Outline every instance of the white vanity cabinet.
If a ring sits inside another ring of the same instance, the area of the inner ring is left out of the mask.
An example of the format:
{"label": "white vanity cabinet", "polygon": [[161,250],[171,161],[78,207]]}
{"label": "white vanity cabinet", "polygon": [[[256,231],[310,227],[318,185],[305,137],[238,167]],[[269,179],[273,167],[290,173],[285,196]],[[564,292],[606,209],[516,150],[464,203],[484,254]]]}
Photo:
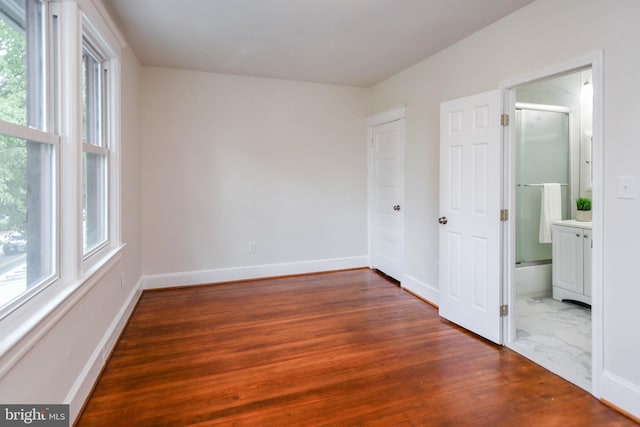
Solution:
{"label": "white vanity cabinet", "polygon": [[553,222],[552,231],[552,272],[553,298],[557,300],[571,300],[578,301],[591,305],[591,261],[592,245],[591,222],[580,222],[573,220]]}

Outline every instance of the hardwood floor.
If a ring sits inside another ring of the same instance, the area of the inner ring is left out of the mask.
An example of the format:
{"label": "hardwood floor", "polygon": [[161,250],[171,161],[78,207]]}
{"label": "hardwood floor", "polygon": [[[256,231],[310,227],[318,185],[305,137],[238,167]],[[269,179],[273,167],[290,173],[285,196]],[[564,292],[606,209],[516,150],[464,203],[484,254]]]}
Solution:
{"label": "hardwood floor", "polygon": [[575,386],[532,363],[507,348],[496,346],[440,318],[436,309],[396,287],[384,277],[367,269],[342,272],[148,292],[144,293],[77,424],[81,426],[212,426],[217,425],[318,426],[322,425],[347,426],[618,426],[637,425]]}

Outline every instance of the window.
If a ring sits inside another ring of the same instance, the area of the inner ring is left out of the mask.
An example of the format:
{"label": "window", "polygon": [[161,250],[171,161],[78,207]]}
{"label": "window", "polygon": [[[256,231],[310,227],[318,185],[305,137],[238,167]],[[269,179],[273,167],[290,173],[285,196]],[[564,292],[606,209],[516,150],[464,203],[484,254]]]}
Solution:
{"label": "window", "polygon": [[52,280],[56,273],[56,173],[55,169],[58,139],[49,129],[46,80],[45,17],[44,4],[39,0],[0,0],[0,235],[2,251],[0,257],[0,313],[5,313],[31,296]]}
{"label": "window", "polygon": [[42,42],[43,26],[43,6],[40,0],[0,0],[0,119],[23,126],[27,126],[39,129],[44,129],[44,62],[44,47]]}
{"label": "window", "polygon": [[[3,326],[42,315],[38,308],[55,306],[107,263],[120,249],[118,152],[119,122],[119,59],[122,42],[117,34],[92,6],[93,0],[86,2],[61,2],[45,0],[0,0],[0,318]],[[8,316],[20,307],[25,316]]]}
{"label": "window", "polygon": [[108,193],[107,189],[108,175],[108,162],[109,152],[107,144],[106,125],[106,94],[107,70],[98,54],[85,39],[82,56],[83,72],[82,123],[83,156],[82,187],[83,253],[86,257],[98,250],[108,242]]}

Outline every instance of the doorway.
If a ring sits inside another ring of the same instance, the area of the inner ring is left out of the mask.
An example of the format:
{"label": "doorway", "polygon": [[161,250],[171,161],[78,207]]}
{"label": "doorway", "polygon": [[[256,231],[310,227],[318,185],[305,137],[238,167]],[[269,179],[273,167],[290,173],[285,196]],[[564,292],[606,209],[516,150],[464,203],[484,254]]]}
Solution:
{"label": "doorway", "polygon": [[[602,236],[599,177],[599,153],[602,148],[600,137],[595,142],[593,135],[600,135],[601,125],[600,105],[601,57],[595,56],[578,61],[505,84],[505,101],[515,122],[505,137],[505,199],[514,220],[506,232],[504,262],[504,300],[511,307],[505,321],[505,345],[560,376],[596,395],[600,369],[601,351],[601,256],[599,242]],[[593,200],[595,222],[576,221],[576,201],[580,198]],[[554,218],[545,218],[545,210],[551,203]],[[594,98],[594,85],[599,95]]]}
{"label": "doorway", "polygon": [[[591,133],[581,134],[569,125],[569,133],[586,144],[589,162],[581,179],[590,182],[593,205],[592,230],[581,227],[576,239],[570,240],[566,232],[557,241],[575,248],[574,259],[581,259],[580,269],[567,267],[559,270],[564,287],[555,296],[559,299],[580,300],[577,290],[584,296],[587,288],[591,304],[591,379],[590,384],[578,381],[561,369],[548,365],[548,369],[586,389],[596,396],[600,395],[599,384],[603,369],[602,362],[603,324],[602,311],[603,261],[602,246],[604,230],[602,199],[603,186],[602,99],[603,66],[601,52],[503,82],[496,92],[498,108],[491,108],[491,91],[444,102],[440,104],[440,191],[440,267],[439,310],[441,316],[479,335],[515,349],[517,336],[516,317],[516,237],[517,187],[516,126],[510,124],[516,117],[517,88],[582,71],[591,70],[589,85],[593,89]],[[502,124],[502,130],[480,141],[473,142],[473,134],[493,128]],[[569,183],[529,183],[532,184],[552,184],[560,194],[560,184],[574,185],[575,173],[569,175]],[[498,204],[486,204],[488,193],[501,195]],[[573,197],[568,192],[569,203],[564,215],[574,214]],[[538,100],[538,107],[528,109],[553,112],[558,108],[541,107]],[[552,258],[569,251],[559,250],[551,245]],[[496,260],[499,274],[493,275],[490,260]],[[488,248],[495,243],[497,250],[494,256],[488,256]],[[584,271],[591,272],[589,284],[584,283]],[[557,116],[556,121],[572,121],[567,116]],[[557,218],[550,217],[548,234],[553,232],[551,225]],[[453,213],[471,213],[466,216],[452,217]],[[504,167],[487,167],[491,161]],[[500,147],[497,151],[487,149],[494,144]],[[566,107],[557,112],[568,114]],[[538,161],[540,168],[547,165]],[[578,171],[578,165],[569,170]],[[552,290],[552,300],[555,292],[556,285]],[[555,263],[568,266],[572,263]],[[583,281],[578,288],[578,279]],[[491,191],[500,187],[502,191]],[[531,358],[540,364],[544,362]],[[491,227],[501,224],[497,229]]]}

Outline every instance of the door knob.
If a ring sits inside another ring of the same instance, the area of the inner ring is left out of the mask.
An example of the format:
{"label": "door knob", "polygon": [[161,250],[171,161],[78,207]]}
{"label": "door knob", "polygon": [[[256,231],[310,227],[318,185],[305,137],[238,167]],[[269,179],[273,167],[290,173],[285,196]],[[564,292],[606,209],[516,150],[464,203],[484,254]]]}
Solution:
{"label": "door knob", "polygon": [[441,224],[447,224],[448,220],[447,218],[443,216],[438,219],[438,222]]}
{"label": "door knob", "polygon": [[400,205],[395,205],[394,207],[393,205],[393,210],[396,211],[400,211],[401,207],[400,209]]}

